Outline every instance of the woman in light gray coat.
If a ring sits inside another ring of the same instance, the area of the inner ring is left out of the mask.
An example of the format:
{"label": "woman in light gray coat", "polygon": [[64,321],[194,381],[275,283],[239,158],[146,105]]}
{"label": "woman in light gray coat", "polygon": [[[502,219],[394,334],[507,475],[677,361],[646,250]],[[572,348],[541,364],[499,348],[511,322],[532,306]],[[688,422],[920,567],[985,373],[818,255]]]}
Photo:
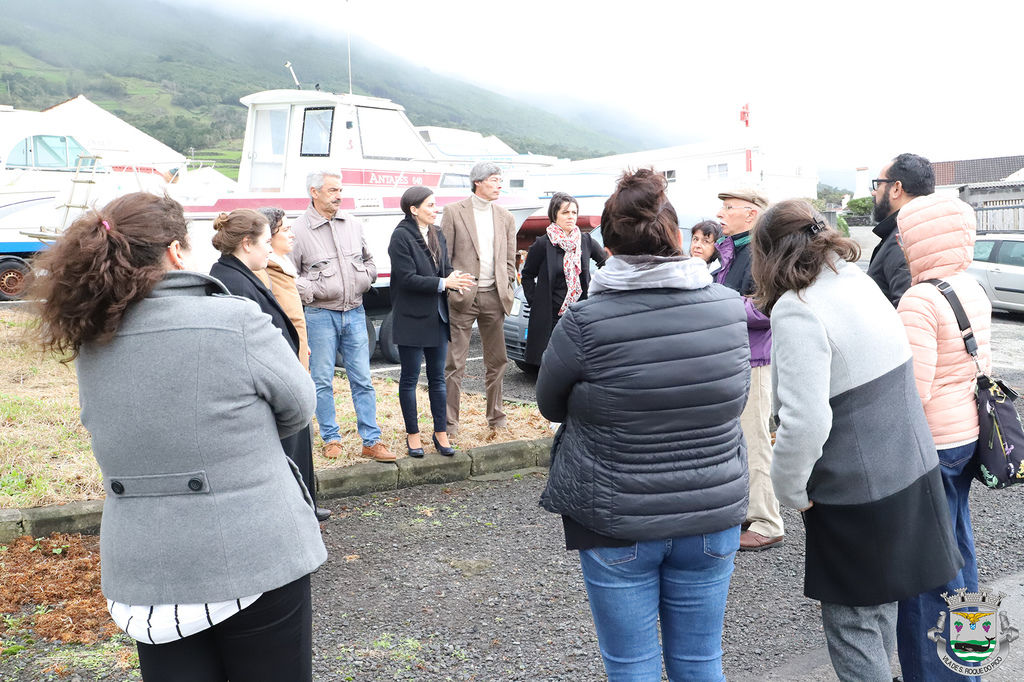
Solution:
{"label": "woman in light gray coat", "polygon": [[901,322],[882,292],[855,264],[860,248],[828,226],[805,200],[785,200],[763,213],[753,233],[753,267],[757,306],[772,316],[772,387],[779,421],[771,474],[776,495],[782,504],[802,511],[806,531],[805,596],[820,600],[825,634],[833,665],[840,680],[888,682],[891,678],[890,660],[895,642],[897,601],[946,583],[963,563],[953,537],[936,451],[914,383],[912,356]]}
{"label": "woman in light gray coat", "polygon": [[309,496],[293,464],[283,457],[279,439],[306,426],[316,403],[313,383],[278,330],[253,302],[229,296],[219,281],[186,270],[190,254],[182,207],[170,198],[136,192],[78,219],[42,258],[34,299],[40,301],[38,336],[43,346],[76,363],[83,425],[89,430],[107,494],[101,525],[102,586],[113,620],[136,641],[145,680],[311,679],[311,618],[309,574],[327,558]]}

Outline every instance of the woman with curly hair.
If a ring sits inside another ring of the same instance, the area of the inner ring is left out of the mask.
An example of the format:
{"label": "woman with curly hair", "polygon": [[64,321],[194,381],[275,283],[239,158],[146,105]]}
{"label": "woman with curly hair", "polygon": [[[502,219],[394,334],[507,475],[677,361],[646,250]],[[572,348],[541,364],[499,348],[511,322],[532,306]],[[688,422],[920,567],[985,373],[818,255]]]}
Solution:
{"label": "woman with curly hair", "polygon": [[101,525],[102,589],[114,622],[137,642],[141,672],[147,682],[170,680],[312,679],[310,575],[327,557],[311,502],[293,466],[282,455],[278,434],[293,434],[308,425],[315,403],[315,387],[281,334],[252,302],[234,298],[216,279],[187,270],[191,255],[182,207],[170,198],[134,192],[77,219],[39,260],[33,298],[39,302],[36,334],[42,347],[76,363],[83,426],[88,430],[106,493]]}

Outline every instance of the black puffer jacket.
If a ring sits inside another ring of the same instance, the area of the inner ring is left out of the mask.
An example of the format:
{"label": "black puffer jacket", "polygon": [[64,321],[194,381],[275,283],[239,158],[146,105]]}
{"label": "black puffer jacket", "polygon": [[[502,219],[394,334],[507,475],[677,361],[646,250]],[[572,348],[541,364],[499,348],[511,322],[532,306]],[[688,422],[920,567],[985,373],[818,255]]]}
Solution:
{"label": "black puffer jacket", "polygon": [[897,222],[898,212],[894,212],[874,227],[872,231],[881,240],[872,253],[867,273],[876,283],[895,308],[900,300],[911,284],[911,277],[908,264],[902,249],[897,240]]}
{"label": "black puffer jacket", "polygon": [[624,540],[657,540],[723,530],[744,521],[748,495],[746,452],[739,419],[747,398],[750,372],[746,315],[739,294],[708,279],[698,288],[660,288],[602,291],[571,307],[554,330],[537,381],[537,401],[543,416],[563,423],[556,440],[549,481],[540,503],[548,510],[566,515],[596,533]]}

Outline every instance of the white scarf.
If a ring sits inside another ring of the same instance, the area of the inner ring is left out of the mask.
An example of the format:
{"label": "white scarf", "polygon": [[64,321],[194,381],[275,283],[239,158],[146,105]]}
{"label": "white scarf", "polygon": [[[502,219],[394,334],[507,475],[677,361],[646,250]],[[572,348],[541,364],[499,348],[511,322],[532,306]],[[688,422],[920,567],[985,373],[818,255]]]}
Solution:
{"label": "white scarf", "polygon": [[660,288],[671,288],[689,290],[704,288],[714,282],[703,259],[680,256],[671,257],[619,255],[609,258],[603,267],[593,275],[589,289],[591,295],[604,291],[621,291]]}

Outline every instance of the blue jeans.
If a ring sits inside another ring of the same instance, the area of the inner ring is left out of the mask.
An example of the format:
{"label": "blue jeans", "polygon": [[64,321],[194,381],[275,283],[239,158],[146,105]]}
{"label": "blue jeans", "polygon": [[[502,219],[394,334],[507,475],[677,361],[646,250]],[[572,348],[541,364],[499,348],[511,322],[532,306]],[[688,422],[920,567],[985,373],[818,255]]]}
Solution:
{"label": "blue jeans", "polygon": [[[611,682],[661,682],[663,655],[669,681],[724,681],[721,662],[723,622],[727,595],[740,535],[740,526],[718,532],[657,541],[646,541],[620,548],[597,548],[580,551],[581,566],[605,668]],[[664,651],[659,643],[658,628],[659,616]]]}
{"label": "blue jeans", "polygon": [[429,399],[434,432],[445,432],[447,428],[446,407],[446,384],[444,374],[448,342],[444,339],[439,347],[398,346],[401,365],[399,384],[399,400],[407,434],[419,433],[416,389],[420,372],[420,365],[425,356]]}
{"label": "blue jeans", "polygon": [[[941,596],[943,592],[950,593],[961,586],[972,592],[978,591],[978,574],[968,497],[973,475],[973,457],[976,443],[963,446],[938,450],[941,471],[955,538],[964,561],[964,567],[949,583],[917,596],[899,602],[897,629],[897,648],[904,682],[968,680],[977,681],[977,676],[966,677],[955,673],[946,667],[937,656],[935,643],[927,638],[928,629],[935,627],[940,613],[949,608]],[[949,618],[943,636],[949,641]]]}
{"label": "blue jeans", "polygon": [[364,446],[371,447],[380,440],[381,433],[376,421],[376,396],[370,377],[368,340],[364,307],[360,306],[344,312],[312,307],[304,308],[310,352],[310,372],[316,387],[316,415],[322,439],[325,443],[341,440],[336,417],[333,389],[336,356],[340,351],[344,359],[344,368],[348,379],[357,420],[357,428]]}

